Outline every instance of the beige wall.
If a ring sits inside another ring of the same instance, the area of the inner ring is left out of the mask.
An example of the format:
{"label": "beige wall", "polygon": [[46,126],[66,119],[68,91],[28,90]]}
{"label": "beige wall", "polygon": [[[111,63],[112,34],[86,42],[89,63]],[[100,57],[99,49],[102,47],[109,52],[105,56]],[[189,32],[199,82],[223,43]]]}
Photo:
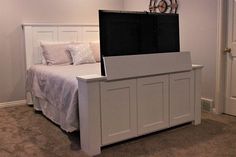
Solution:
{"label": "beige wall", "polygon": [[98,9],[114,9],[119,10],[123,9],[123,0],[5,0],[1,1],[0,10],[0,48],[1,46],[0,55],[0,103],[4,102],[20,100],[24,99],[25,95],[25,68],[24,39],[23,32],[21,26],[22,22],[59,22],[82,23],[98,23]]}
{"label": "beige wall", "polygon": [[[216,74],[215,70],[216,64],[217,35],[217,0],[179,0],[179,8],[178,12],[180,16],[180,31],[181,47],[181,51],[191,51],[192,55],[192,62],[197,64],[201,64],[205,66],[203,70],[202,81],[202,97],[214,99],[215,89]],[[148,10],[149,0],[139,0],[137,4],[137,0],[124,0],[124,9],[129,10],[141,11]]]}
{"label": "beige wall", "polygon": [[[99,22],[97,14],[98,9],[134,10],[143,11],[148,9],[149,0],[69,0],[6,0],[1,2],[0,9],[0,55],[0,103],[4,102],[20,100],[24,99],[25,91],[25,67],[24,44],[24,38],[21,26],[22,22],[50,22],[93,23]],[[204,97],[213,99],[215,88],[215,68],[217,23],[216,19],[217,11],[217,1],[213,0],[179,0],[180,6],[179,10],[180,18],[181,50],[187,50],[192,52],[192,57],[193,63],[203,64],[205,67],[203,71],[203,86],[202,96]]]}

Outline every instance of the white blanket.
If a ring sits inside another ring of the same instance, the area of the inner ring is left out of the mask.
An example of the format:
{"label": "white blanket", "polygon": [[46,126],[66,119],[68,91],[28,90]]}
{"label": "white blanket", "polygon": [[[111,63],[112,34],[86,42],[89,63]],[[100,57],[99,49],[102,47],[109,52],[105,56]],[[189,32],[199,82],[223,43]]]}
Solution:
{"label": "white blanket", "polygon": [[94,74],[100,74],[100,63],[95,63],[93,64],[84,64],[76,66],[72,65],[62,66],[58,66],[36,65],[32,66],[27,72],[27,79],[26,88],[27,92],[31,92],[33,96],[40,98],[47,101],[54,106],[57,110],[62,113],[56,113],[54,114],[65,115],[63,120],[59,120],[63,122],[56,122],[64,131],[71,132],[79,129],[79,123],[78,100],[78,84],[75,76],[89,75]]}

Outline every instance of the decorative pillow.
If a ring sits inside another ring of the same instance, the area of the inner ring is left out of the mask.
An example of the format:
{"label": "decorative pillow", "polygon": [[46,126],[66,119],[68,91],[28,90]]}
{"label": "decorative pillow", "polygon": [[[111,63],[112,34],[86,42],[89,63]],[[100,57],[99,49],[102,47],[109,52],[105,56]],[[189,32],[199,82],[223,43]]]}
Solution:
{"label": "decorative pillow", "polygon": [[83,64],[88,63],[94,63],[97,61],[94,58],[92,51],[89,44],[72,44],[68,46],[67,49],[70,53],[72,57],[73,63],[75,65]]}
{"label": "decorative pillow", "polygon": [[72,59],[70,54],[66,49],[69,44],[69,42],[63,43],[57,42],[59,43],[54,43],[50,42],[46,43],[41,42],[41,46],[43,51],[43,56],[45,59],[47,64],[50,65],[68,65],[72,63]]}
{"label": "decorative pillow", "polygon": [[89,43],[92,51],[95,59],[97,61],[95,62],[100,62],[100,43],[98,42],[91,42]]}

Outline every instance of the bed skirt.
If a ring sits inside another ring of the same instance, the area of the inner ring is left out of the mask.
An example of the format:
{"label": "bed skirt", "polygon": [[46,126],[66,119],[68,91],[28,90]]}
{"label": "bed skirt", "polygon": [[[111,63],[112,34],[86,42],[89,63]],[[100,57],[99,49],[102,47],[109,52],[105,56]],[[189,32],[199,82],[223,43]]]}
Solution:
{"label": "bed skirt", "polygon": [[[79,124],[76,125],[78,126],[78,127],[77,127],[72,124],[72,125],[68,123],[66,119],[67,119],[67,115],[62,111],[60,111],[57,107],[46,100],[39,98],[40,97],[30,96],[33,97],[33,106],[36,111],[42,111],[43,114],[52,121],[56,124],[60,126],[64,131],[68,132],[79,131]],[[78,124],[79,123],[79,119],[78,117]],[[29,105],[31,104],[29,103],[28,103]]]}

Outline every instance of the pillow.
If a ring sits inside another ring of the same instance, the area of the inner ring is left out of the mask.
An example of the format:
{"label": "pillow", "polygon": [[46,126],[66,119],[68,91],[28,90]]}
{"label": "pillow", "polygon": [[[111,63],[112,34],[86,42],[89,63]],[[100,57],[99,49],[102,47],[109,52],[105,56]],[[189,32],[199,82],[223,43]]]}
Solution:
{"label": "pillow", "polygon": [[[52,44],[69,44],[74,42],[71,42],[67,41],[69,42],[57,41],[40,41],[40,46],[41,48],[42,49],[42,45],[46,45],[45,44],[47,45]],[[41,50],[41,54],[42,60],[41,58],[41,63],[45,65],[47,64],[45,57],[43,55],[43,50],[42,50]]]}
{"label": "pillow", "polygon": [[72,63],[72,59],[70,54],[66,49],[69,44],[69,42],[50,42],[41,42],[41,47],[43,52],[43,56],[45,59],[47,64],[50,65],[68,65]]}
{"label": "pillow", "polygon": [[92,51],[89,44],[72,44],[68,46],[67,49],[70,53],[72,57],[73,63],[75,65],[83,64],[88,63],[94,63],[97,61],[94,58]]}
{"label": "pillow", "polygon": [[100,62],[100,43],[98,42],[91,42],[89,43],[92,51],[95,59],[97,61],[95,62]]}

